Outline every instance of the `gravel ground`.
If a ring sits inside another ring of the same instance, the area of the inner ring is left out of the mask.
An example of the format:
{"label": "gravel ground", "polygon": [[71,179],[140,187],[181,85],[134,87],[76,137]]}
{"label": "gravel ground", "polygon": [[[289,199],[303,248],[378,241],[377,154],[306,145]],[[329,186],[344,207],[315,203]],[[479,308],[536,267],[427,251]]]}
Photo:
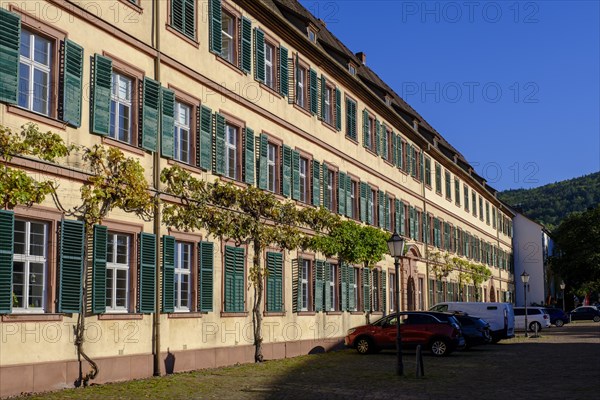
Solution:
{"label": "gravel ground", "polygon": [[514,395],[527,399],[591,399],[600,397],[600,323],[571,323],[563,327],[544,330],[539,338],[525,338],[522,332],[517,332],[517,337],[497,344],[478,347],[468,351],[456,352],[447,357],[439,358],[424,354],[425,377],[415,378],[415,351],[403,352],[405,374],[402,378],[395,375],[396,352],[382,352],[377,354],[362,356],[352,350],[246,365],[180,374],[131,382],[95,386],[82,390],[68,390],[29,398],[50,399],[205,399],[209,398],[224,399],[491,399],[510,400]]}

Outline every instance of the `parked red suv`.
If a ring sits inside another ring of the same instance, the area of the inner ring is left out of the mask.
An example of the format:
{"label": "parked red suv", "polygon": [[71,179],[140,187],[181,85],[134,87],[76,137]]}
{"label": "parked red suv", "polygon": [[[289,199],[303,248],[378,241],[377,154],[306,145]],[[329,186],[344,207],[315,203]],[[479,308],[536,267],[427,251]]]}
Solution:
{"label": "parked red suv", "polygon": [[402,342],[403,347],[413,347],[420,344],[437,356],[444,356],[465,345],[465,341],[462,335],[460,325],[452,314],[439,312],[402,312],[384,317],[370,324],[357,327],[350,329],[345,339],[345,346],[355,348],[362,355],[384,349],[395,349],[396,337],[396,320],[398,314],[400,318]]}

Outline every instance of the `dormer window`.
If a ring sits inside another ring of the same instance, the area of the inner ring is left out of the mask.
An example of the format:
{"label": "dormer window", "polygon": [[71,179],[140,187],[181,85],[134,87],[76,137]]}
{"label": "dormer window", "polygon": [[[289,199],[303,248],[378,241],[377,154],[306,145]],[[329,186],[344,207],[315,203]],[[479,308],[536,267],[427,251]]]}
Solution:
{"label": "dormer window", "polygon": [[392,102],[392,98],[388,95],[385,96],[385,101],[386,105],[391,106]]}
{"label": "dormer window", "polygon": [[356,66],[352,63],[348,63],[348,70],[351,75],[355,76],[357,71]]}
{"label": "dormer window", "polygon": [[307,26],[307,31],[309,40],[313,43],[316,43],[317,39],[317,33],[315,29],[313,27],[309,26],[308,28]]}
{"label": "dormer window", "polygon": [[415,118],[413,121],[413,129],[418,131],[418,127],[419,125],[417,120]]}

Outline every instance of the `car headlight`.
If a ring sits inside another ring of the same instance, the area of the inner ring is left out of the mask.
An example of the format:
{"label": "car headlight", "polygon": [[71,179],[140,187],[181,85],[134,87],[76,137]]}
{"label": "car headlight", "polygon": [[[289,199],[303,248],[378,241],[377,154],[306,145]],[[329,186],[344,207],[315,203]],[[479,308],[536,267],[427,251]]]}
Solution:
{"label": "car headlight", "polygon": [[352,328],[347,331],[347,335],[349,335],[355,332],[356,330],[356,328]]}

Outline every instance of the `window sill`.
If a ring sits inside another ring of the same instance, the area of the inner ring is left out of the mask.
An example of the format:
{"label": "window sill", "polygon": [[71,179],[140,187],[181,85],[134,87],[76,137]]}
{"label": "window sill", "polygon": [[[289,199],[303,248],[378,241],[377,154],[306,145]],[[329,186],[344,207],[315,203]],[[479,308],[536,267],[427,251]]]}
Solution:
{"label": "window sill", "polygon": [[220,313],[221,318],[222,317],[246,317],[248,316],[248,312],[247,311],[243,312],[224,312],[224,311]]}
{"label": "window sill", "polygon": [[183,40],[192,46],[199,49],[200,45],[196,38],[193,39],[187,36],[176,29],[169,24],[165,24],[166,30]]}
{"label": "window sill", "polygon": [[263,312],[263,316],[268,317],[281,317],[286,315],[286,313],[284,312]]}
{"label": "window sill", "polygon": [[381,311],[375,311],[371,312],[371,315],[375,316],[382,315],[383,315],[383,312]]}
{"label": "window sill", "polygon": [[429,184],[425,183],[425,187],[429,190],[432,190],[432,186]]}
{"label": "window sill", "polygon": [[168,313],[168,318],[171,319],[178,319],[197,318],[201,318],[203,314],[206,314],[206,312],[182,312],[184,311],[180,312]]}
{"label": "window sill", "polygon": [[27,119],[32,121],[37,122],[51,126],[58,129],[65,130],[68,124],[52,117],[43,115],[14,105],[7,104],[7,112],[12,114],[27,118]]}
{"label": "window sill", "polygon": [[358,140],[354,139],[353,138],[346,134],[345,133],[345,138],[355,145],[359,145]]}
{"label": "window sill", "polygon": [[222,175],[219,175],[212,173],[217,176],[219,180],[225,183],[230,183],[234,185],[243,189],[247,187],[248,186],[246,183],[239,180],[227,177]]}
{"label": "window sill", "polygon": [[63,314],[30,314],[25,313],[21,314],[12,314],[2,315],[1,320],[3,322],[40,322],[59,321],[63,321]]}
{"label": "window sill", "polygon": [[329,311],[325,313],[327,314],[325,315],[329,315],[333,316],[337,315],[341,315],[344,313],[341,311]]}
{"label": "window sill", "polygon": [[116,147],[122,150],[124,150],[140,156],[145,156],[146,152],[143,150],[134,146],[117,140],[109,137],[107,136],[103,136],[102,139],[102,144],[104,144]]}
{"label": "window sill", "polygon": [[316,314],[316,312],[312,311],[300,311],[296,313],[299,315],[297,316],[315,316]]}
{"label": "window sill", "polygon": [[337,133],[338,132],[335,127],[331,124],[323,120],[321,120],[321,124],[335,133]]}
{"label": "window sill", "polygon": [[240,75],[244,75],[244,72],[239,68],[238,67],[227,60],[223,58],[218,54],[213,53],[218,61],[225,65]]}
{"label": "window sill", "polygon": [[310,117],[312,117],[312,115],[309,110],[303,107],[302,107],[295,102],[294,101],[293,107],[305,114],[306,115]]}
{"label": "window sill", "polygon": [[388,160],[382,157],[384,161],[384,163],[393,168],[396,166]]}
{"label": "window sill", "polygon": [[142,320],[143,318],[143,314],[135,313],[104,313],[106,314],[102,314],[98,315],[98,320]]}
{"label": "window sill", "polygon": [[274,96],[279,99],[282,99],[283,97],[279,92],[264,83],[257,81],[262,89],[268,92]]}
{"label": "window sill", "polygon": [[207,172],[203,169],[202,168],[179,161],[172,159],[167,159],[167,164],[170,165],[176,165],[190,172],[197,173]]}
{"label": "window sill", "polygon": [[129,7],[139,14],[141,14],[143,13],[143,9],[137,4],[135,4],[131,2],[128,0],[117,0],[119,1],[125,5]]}
{"label": "window sill", "polygon": [[351,311],[350,314],[353,315],[362,315],[365,313],[362,311]]}
{"label": "window sill", "polygon": [[379,155],[369,147],[365,147],[366,152],[376,157],[379,157]]}

